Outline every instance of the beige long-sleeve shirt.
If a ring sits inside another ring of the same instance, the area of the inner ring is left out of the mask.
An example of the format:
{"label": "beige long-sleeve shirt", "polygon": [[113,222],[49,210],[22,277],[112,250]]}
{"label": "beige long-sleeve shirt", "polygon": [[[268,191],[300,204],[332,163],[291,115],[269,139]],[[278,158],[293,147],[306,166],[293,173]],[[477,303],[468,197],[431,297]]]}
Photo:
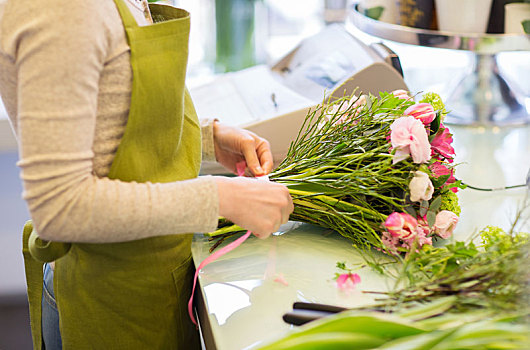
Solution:
{"label": "beige long-sleeve shirt", "polygon": [[[130,51],[120,17],[113,0],[88,1],[84,0],[0,0],[0,92],[19,144],[21,176],[24,188],[23,197],[27,202],[32,219],[39,235],[46,240],[77,242],[116,242],[177,233],[210,231],[216,228],[218,213],[218,194],[215,180],[211,177],[200,177],[196,179],[165,184],[124,182],[106,178],[125,128],[130,102],[132,79],[130,63]],[[203,153],[210,161],[213,156],[213,139],[211,125],[203,127]]]}

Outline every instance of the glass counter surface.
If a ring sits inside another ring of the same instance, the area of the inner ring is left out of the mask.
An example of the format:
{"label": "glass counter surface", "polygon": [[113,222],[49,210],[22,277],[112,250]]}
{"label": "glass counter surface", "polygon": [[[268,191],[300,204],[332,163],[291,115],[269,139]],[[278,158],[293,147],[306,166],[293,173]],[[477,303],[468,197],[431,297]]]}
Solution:
{"label": "glass counter surface", "polygon": [[[367,267],[355,269],[362,279],[355,291],[347,292],[338,289],[333,278],[338,271],[336,263],[343,260],[350,267],[363,263],[362,257],[349,240],[331,231],[305,224],[290,223],[281,227],[280,233],[263,241],[252,236],[240,246],[204,268],[199,275],[199,293],[203,300],[199,312],[207,349],[245,349],[283,336],[293,327],[282,320],[282,315],[292,310],[293,303],[297,301],[314,302],[349,307],[371,304],[375,296],[361,291],[383,291],[392,287],[392,281],[387,280]],[[524,183],[530,166],[530,127],[510,128],[472,128],[452,126],[457,163],[461,163],[457,169],[456,177],[474,186],[494,188]],[[525,188],[494,192],[480,192],[469,189],[460,192],[459,197],[462,208],[461,219],[453,237],[464,241],[480,228],[491,225],[509,228],[517,210],[522,207],[527,192]],[[210,242],[203,235],[195,235],[192,250],[196,266],[209,255]],[[523,215],[528,220],[519,226],[519,230],[530,232],[530,207]],[[382,259],[386,259],[382,254],[376,253]]]}

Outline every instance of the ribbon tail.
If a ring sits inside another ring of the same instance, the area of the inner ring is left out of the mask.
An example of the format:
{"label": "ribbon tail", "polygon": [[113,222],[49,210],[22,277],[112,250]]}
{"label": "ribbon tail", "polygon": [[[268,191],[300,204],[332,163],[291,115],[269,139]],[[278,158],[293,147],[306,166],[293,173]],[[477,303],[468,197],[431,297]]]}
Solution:
{"label": "ribbon tail", "polygon": [[193,313],[193,303],[194,293],[200,270],[207,265],[216,260],[220,257],[236,248],[246,240],[250,236],[251,232],[247,231],[245,234],[233,242],[213,253],[202,261],[197,268],[195,273],[193,286],[191,295],[188,304],[188,312],[191,320],[197,327],[198,325]]}

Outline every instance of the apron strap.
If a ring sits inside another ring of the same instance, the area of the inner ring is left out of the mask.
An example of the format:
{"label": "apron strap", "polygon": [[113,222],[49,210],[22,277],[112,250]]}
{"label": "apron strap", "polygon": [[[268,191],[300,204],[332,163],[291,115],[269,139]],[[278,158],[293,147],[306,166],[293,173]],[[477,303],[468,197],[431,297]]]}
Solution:
{"label": "apron strap", "polygon": [[117,7],[123,22],[125,28],[133,28],[138,27],[138,25],[135,18],[134,18],[126,4],[121,0],[116,0],[118,1],[114,1]]}
{"label": "apron strap", "polygon": [[41,305],[43,286],[43,263],[34,259],[30,252],[29,243],[30,237],[33,231],[33,226],[31,221],[27,221],[23,230],[23,252],[27,287],[27,291],[30,313],[30,323],[32,332],[33,348],[35,350],[43,350],[42,329],[41,317],[42,311]]}

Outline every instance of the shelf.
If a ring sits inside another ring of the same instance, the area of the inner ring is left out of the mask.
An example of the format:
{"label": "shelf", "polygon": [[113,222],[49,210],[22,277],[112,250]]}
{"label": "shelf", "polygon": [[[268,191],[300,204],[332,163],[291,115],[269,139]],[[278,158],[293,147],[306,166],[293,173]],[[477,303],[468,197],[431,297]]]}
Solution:
{"label": "shelf", "polygon": [[471,33],[465,34],[421,29],[383,22],[367,17],[362,14],[354,7],[351,13],[351,20],[355,26],[365,33],[384,39],[406,44],[437,48],[472,51],[478,54],[494,54],[507,51],[530,51],[530,35],[506,34],[487,34]]}

